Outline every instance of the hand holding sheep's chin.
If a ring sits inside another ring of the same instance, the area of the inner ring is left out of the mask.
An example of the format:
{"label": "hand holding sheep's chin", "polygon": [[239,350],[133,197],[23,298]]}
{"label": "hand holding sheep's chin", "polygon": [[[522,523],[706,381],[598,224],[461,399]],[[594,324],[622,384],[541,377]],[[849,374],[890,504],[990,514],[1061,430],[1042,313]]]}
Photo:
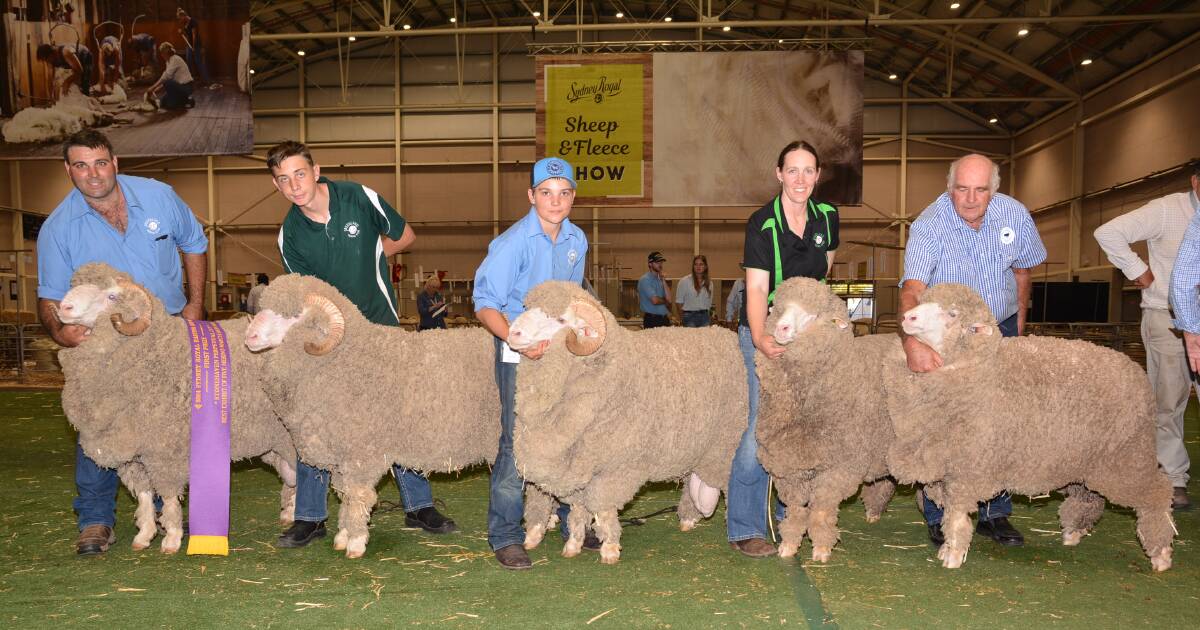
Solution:
{"label": "hand holding sheep's chin", "polygon": [[532,360],[539,360],[548,348],[550,341],[544,340],[537,344],[517,351],[523,356]]}
{"label": "hand holding sheep's chin", "polygon": [[775,359],[779,357],[786,351],[786,347],[778,344],[772,336],[764,333],[760,338],[754,340],[755,347],[764,355],[770,359]]}
{"label": "hand holding sheep's chin", "polygon": [[64,324],[59,331],[59,338],[57,339],[63,347],[75,347],[87,339],[91,333],[91,329],[81,325],[75,324]]}
{"label": "hand holding sheep's chin", "polygon": [[907,360],[907,366],[911,371],[921,373],[930,372],[942,367],[943,361],[939,354],[929,346],[914,337],[909,336],[904,339],[903,346]]}

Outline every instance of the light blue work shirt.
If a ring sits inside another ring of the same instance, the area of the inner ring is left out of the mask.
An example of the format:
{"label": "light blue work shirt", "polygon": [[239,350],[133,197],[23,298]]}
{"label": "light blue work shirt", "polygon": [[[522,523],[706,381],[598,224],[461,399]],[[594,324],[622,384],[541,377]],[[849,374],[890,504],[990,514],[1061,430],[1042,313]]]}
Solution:
{"label": "light blue work shirt", "polygon": [[532,287],[549,280],[563,280],[582,285],[588,244],[584,232],[565,218],[561,224],[557,240],[553,241],[543,230],[535,209],[531,207],[529,213],[489,243],[488,253],[476,272],[472,299],[476,313],[485,308],[494,309],[504,314],[510,323],[525,311],[524,297]]}
{"label": "light blue work shirt", "polygon": [[1046,257],[1046,250],[1028,210],[1017,200],[1000,193],[992,194],[979,231],[970,227],[956,212],[949,194],[944,192],[913,222],[904,257],[904,274],[900,284],[909,279],[915,279],[929,286],[949,282],[960,283],[974,288],[986,302],[998,322],[1002,322],[1017,312],[1017,291],[1013,268],[1026,269],[1042,264]]}
{"label": "light blue work shirt", "polygon": [[38,238],[38,298],[60,301],[69,290],[71,277],[79,267],[92,262],[101,262],[127,274],[161,300],[169,313],[176,314],[187,304],[182,288],[183,274],[179,253],[200,254],[207,252],[208,241],[203,228],[188,207],[170,186],[156,180],[117,174],[117,181],[126,202],[128,222],[126,232],[122,235],[103,217],[88,205],[78,189],[73,190],[49,216],[41,228]]}
{"label": "light blue work shirt", "polygon": [[1170,302],[1175,315],[1175,327],[1180,330],[1195,334],[1200,334],[1200,201],[1193,190],[1189,195],[1189,199],[1195,212],[1191,220],[1180,245],[1173,269],[1170,285]]}
{"label": "light blue work shirt", "polygon": [[[639,280],[637,285],[640,309],[644,313],[659,315],[668,315],[667,305],[665,301],[666,295],[662,280],[652,272],[648,271]],[[658,297],[664,300],[663,304],[654,304],[650,301],[652,297]]]}

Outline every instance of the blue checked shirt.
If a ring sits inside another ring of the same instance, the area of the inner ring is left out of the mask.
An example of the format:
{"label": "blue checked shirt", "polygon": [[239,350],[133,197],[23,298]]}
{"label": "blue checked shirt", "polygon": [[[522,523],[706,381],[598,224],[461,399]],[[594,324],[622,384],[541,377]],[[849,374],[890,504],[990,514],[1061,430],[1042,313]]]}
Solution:
{"label": "blue checked shirt", "polygon": [[476,272],[473,296],[475,312],[489,307],[503,313],[510,323],[526,310],[522,301],[530,288],[549,280],[563,280],[582,285],[588,244],[583,231],[566,219],[562,222],[557,240],[552,242],[542,229],[536,211],[531,207],[529,214],[513,225],[490,243],[487,255]]}
{"label": "blue checked shirt", "polygon": [[965,284],[975,289],[984,299],[998,321],[1003,321],[1017,312],[1016,283],[1012,268],[1027,269],[1041,264],[1046,259],[1046,251],[1028,210],[1019,201],[1000,193],[993,194],[979,231],[974,230],[958,216],[948,193],[943,193],[913,222],[905,253],[903,282],[910,279],[933,285],[949,282]]}
{"label": "blue checked shirt", "polygon": [[1185,233],[1176,258],[1170,284],[1170,303],[1174,310],[1176,328],[1194,334],[1200,334],[1200,202],[1193,191],[1189,196],[1193,207],[1197,211],[1193,216]]}

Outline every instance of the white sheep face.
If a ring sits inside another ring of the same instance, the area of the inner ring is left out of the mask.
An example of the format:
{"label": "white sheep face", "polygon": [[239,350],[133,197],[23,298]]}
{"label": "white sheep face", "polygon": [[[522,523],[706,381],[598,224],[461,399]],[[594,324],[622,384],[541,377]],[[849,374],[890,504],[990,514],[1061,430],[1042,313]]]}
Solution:
{"label": "white sheep face", "polygon": [[248,349],[255,352],[279,346],[293,326],[301,321],[304,316],[303,311],[298,317],[284,317],[269,309],[264,309],[255,315],[246,331],[245,338],[245,344]]}
{"label": "white sheep face", "polygon": [[523,312],[510,326],[506,341],[511,348],[518,351],[535,346],[543,341],[550,341],[560,330],[573,324],[578,327],[580,323],[570,308],[562,315],[557,317],[548,315],[538,307]]}
{"label": "white sheep face", "polygon": [[71,289],[60,302],[57,309],[58,318],[64,324],[74,324],[83,326],[89,329],[93,328],[97,319],[107,309],[117,303],[121,296],[122,290],[114,283],[105,288],[90,284],[79,285]]}
{"label": "white sheep face", "polygon": [[948,329],[958,323],[959,313],[954,309],[946,310],[939,304],[932,302],[928,302],[919,305],[904,313],[901,324],[905,333],[916,338],[936,351],[941,355]]}
{"label": "white sheep face", "polygon": [[817,315],[807,312],[801,305],[790,303],[785,305],[776,305],[773,315],[775,321],[774,328],[769,331],[779,345],[786,345],[792,342],[815,321]]}

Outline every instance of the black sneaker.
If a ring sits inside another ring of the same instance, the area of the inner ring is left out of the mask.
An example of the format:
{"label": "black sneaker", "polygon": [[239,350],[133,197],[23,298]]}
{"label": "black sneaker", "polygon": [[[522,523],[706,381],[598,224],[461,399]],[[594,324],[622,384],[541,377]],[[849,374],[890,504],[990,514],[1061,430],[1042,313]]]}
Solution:
{"label": "black sneaker", "polygon": [[292,526],[277,538],[276,547],[281,548],[297,548],[305,546],[315,539],[324,537],[326,533],[325,521],[315,522],[296,520]]}
{"label": "black sneaker", "polygon": [[1023,535],[1014,527],[1010,523],[1006,517],[999,517],[989,520],[979,521],[977,525],[976,532],[991,539],[1004,546],[1022,546],[1024,542]]}
{"label": "black sneaker", "polygon": [[194,108],[196,104],[193,98],[192,97],[188,97],[185,103],[185,108]]}
{"label": "black sneaker", "polygon": [[598,537],[592,529],[588,528],[585,532],[585,536],[582,547],[583,549],[595,551],[600,550],[602,544]]}
{"label": "black sneaker", "polygon": [[940,548],[945,542],[944,532],[943,534],[941,523],[927,524],[929,538],[932,544]]}
{"label": "black sneaker", "polygon": [[405,526],[410,527],[418,527],[427,532],[437,534],[451,533],[457,531],[457,527],[454,521],[444,516],[432,505],[413,512],[405,512]]}

